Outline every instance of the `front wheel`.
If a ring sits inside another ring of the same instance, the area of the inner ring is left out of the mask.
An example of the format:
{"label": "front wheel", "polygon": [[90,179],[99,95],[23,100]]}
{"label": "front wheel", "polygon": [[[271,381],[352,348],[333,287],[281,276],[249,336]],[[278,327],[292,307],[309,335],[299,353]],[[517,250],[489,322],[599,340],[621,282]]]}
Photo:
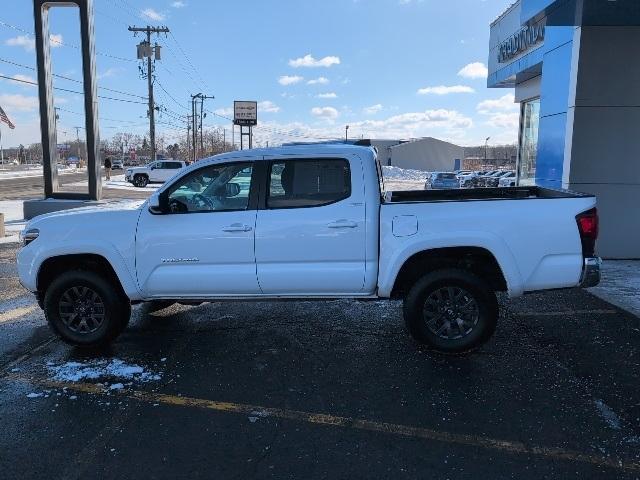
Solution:
{"label": "front wheel", "polygon": [[133,182],[136,187],[142,188],[146,187],[149,182],[148,177],[144,175],[139,174],[134,176],[134,180]]}
{"label": "front wheel", "polygon": [[460,353],[476,349],[487,341],[495,331],[499,311],[496,296],[479,277],[468,271],[453,268],[433,271],[417,281],[405,298],[403,312],[407,327],[413,338],[420,343],[428,345],[437,351],[445,353]]}
{"label": "front wheel", "polygon": [[130,302],[118,288],[102,276],[94,272],[81,270],[75,270],[66,272],[58,276],[47,289],[44,298],[44,310],[46,318],[52,328],[65,342],[78,346],[95,346],[107,344],[117,337],[127,326],[131,311]]}

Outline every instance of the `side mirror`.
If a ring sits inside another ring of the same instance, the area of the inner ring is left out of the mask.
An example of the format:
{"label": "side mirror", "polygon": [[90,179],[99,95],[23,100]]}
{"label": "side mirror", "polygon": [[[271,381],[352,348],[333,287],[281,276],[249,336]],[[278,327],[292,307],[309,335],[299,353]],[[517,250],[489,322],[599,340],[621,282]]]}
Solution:
{"label": "side mirror", "polygon": [[241,189],[239,184],[237,183],[227,183],[226,186],[226,190],[225,195],[227,198],[234,197],[240,194]]}
{"label": "side mirror", "polygon": [[154,214],[160,214],[169,212],[168,206],[167,197],[164,195],[157,193],[159,192],[154,192],[149,198],[149,211]]}

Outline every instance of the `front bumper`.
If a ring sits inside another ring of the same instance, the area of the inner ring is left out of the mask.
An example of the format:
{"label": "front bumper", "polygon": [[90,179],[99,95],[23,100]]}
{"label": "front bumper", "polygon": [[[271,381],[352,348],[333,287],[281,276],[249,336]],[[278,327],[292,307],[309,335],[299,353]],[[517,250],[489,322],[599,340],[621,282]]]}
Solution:
{"label": "front bumper", "polygon": [[583,288],[587,288],[596,286],[599,284],[601,276],[600,272],[601,268],[602,261],[600,257],[586,257],[584,261],[582,272],[580,280],[579,287]]}

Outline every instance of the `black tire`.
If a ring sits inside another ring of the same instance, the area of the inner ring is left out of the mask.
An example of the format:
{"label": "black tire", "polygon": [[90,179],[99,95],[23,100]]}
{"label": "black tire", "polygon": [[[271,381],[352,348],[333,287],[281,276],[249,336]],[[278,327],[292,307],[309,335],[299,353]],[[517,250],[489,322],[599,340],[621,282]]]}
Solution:
{"label": "black tire", "polygon": [[452,268],[436,270],[420,278],[405,297],[403,311],[405,322],[410,333],[415,340],[443,353],[459,353],[471,351],[486,343],[493,334],[496,328],[499,311],[496,295],[481,278],[468,271]]}
{"label": "black tire", "polygon": [[94,272],[82,270],[72,270],[59,275],[48,288],[44,297],[44,310],[47,321],[56,334],[65,342],[77,346],[101,346],[110,343],[125,329],[128,324],[131,312],[130,302],[118,287],[109,280]]}
{"label": "black tire", "polygon": [[140,174],[136,174],[133,179],[133,185],[139,188],[144,188],[148,185],[149,181],[148,177],[146,175]]}

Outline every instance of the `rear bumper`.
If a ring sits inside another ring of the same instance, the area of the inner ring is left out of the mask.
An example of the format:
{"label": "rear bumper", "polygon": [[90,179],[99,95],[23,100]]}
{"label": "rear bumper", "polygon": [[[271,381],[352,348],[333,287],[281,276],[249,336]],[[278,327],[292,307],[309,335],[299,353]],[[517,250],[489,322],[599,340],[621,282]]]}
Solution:
{"label": "rear bumper", "polygon": [[599,284],[601,276],[600,272],[601,266],[602,261],[600,257],[586,257],[584,261],[582,272],[579,285],[582,288],[587,288],[596,286]]}

